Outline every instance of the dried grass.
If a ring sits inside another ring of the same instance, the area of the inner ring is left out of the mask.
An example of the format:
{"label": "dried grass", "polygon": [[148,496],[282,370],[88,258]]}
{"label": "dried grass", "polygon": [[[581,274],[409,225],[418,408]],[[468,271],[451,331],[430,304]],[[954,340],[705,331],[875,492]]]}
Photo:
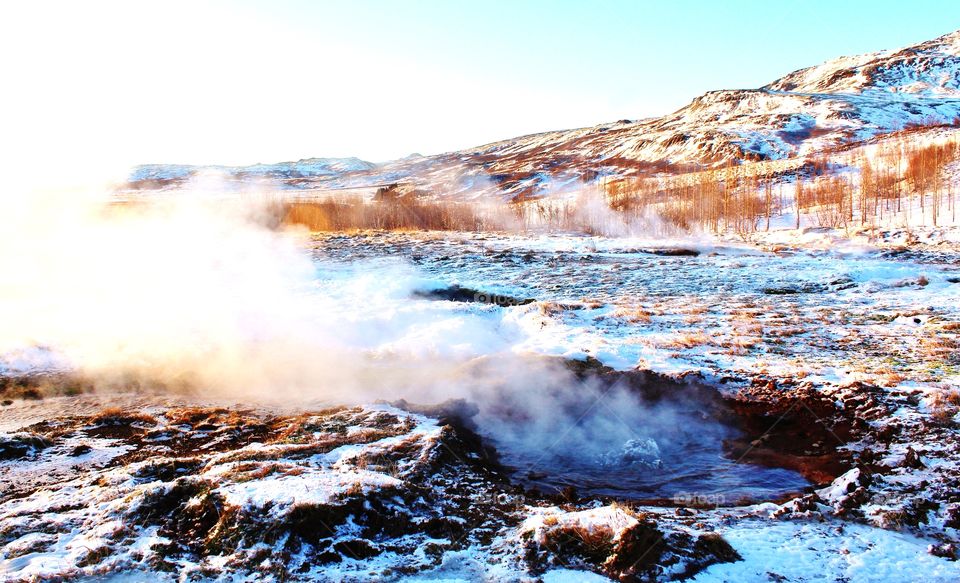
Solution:
{"label": "dried grass", "polygon": [[936,392],[932,394],[929,400],[929,405],[932,417],[940,423],[948,423],[952,421],[960,411],[960,390],[942,385]]}
{"label": "dried grass", "polygon": [[629,307],[619,308],[613,312],[613,315],[618,318],[624,319],[631,323],[640,324],[650,323],[653,315],[654,314],[641,306]]}
{"label": "dried grass", "polygon": [[671,349],[689,349],[711,343],[711,338],[702,331],[678,331],[673,337],[657,342],[657,344],[660,348]]}

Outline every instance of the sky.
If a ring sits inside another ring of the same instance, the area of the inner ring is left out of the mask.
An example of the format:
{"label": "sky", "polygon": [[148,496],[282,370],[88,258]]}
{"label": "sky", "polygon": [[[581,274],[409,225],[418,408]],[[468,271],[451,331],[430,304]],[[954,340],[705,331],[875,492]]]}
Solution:
{"label": "sky", "polygon": [[415,153],[440,153],[529,133],[667,114],[707,90],[761,86],[791,71],[838,56],[900,47],[960,29],[960,1],[691,1],[463,1],[447,0],[239,1],[203,0],[46,2],[42,0],[0,4],[0,116],[4,155],[12,170],[64,168],[120,168],[139,163],[247,164],[329,156],[384,161]]}

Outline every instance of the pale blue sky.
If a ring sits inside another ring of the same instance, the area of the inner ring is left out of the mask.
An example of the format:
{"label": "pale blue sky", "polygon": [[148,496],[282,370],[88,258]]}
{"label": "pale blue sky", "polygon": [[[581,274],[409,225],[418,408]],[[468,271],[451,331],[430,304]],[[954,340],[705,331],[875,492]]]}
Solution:
{"label": "pale blue sky", "polygon": [[521,134],[665,114],[707,90],[759,86],[793,70],[838,56],[909,45],[960,28],[960,1],[673,1],[669,2],[415,1],[206,1],[128,2],[108,1],[7,3],[0,7],[0,49],[16,58],[3,72],[6,87],[15,87],[4,113],[17,112],[6,128],[21,132],[18,148],[57,149],[94,160],[125,162],[257,163],[313,156],[357,156],[378,162],[416,152],[427,154],[468,147]]}
{"label": "pale blue sky", "polygon": [[711,89],[760,86],[791,71],[839,56],[899,47],[932,38],[960,28],[960,1],[935,1],[822,1],[677,0],[665,1],[507,1],[461,2],[430,0],[400,2],[363,0],[339,3],[293,2],[276,4],[270,11],[306,30],[323,30],[347,43],[359,41],[386,53],[402,54],[452,70],[555,91],[594,94],[619,115],[631,117],[660,114],[679,107],[693,97]]}

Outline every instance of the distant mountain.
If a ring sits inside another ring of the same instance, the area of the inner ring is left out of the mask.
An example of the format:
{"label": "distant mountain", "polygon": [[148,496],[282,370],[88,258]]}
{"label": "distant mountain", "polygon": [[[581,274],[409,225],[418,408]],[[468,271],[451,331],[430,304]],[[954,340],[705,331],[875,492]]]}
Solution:
{"label": "distant mountain", "polygon": [[129,178],[130,183],[148,181],[184,180],[201,173],[218,173],[234,177],[267,177],[277,179],[294,179],[335,176],[347,173],[371,170],[377,168],[375,164],[353,157],[347,158],[309,158],[296,161],[271,164],[258,164],[247,166],[239,166],[160,164],[141,165],[134,168]]}
{"label": "distant mountain", "polygon": [[885,51],[850,57],[843,57],[826,62],[821,65],[798,70],[764,87],[768,90],[808,93],[906,94],[925,97],[960,97],[960,30],[932,40],[894,51]]}
{"label": "distant mountain", "polygon": [[233,178],[260,177],[274,180],[283,188],[322,190],[404,183],[411,189],[440,196],[517,198],[545,196],[574,189],[601,176],[623,176],[642,171],[670,171],[682,166],[713,167],[745,160],[768,160],[805,156],[913,126],[959,123],[960,117],[960,30],[936,39],[905,48],[831,60],[821,65],[795,71],[761,88],[712,91],[694,99],[690,104],[666,116],[635,121],[623,120],[592,127],[527,135],[456,152],[424,157],[412,156],[377,166],[357,159],[317,159],[235,168],[152,165],[138,167],[130,178],[132,188],[169,187],[203,170],[223,172]]}

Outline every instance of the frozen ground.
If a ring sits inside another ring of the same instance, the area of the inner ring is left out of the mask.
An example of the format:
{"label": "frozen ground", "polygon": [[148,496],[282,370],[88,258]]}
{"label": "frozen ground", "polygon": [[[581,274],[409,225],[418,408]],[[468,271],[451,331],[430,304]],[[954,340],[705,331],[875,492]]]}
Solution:
{"label": "frozen ground", "polygon": [[[390,387],[325,394],[323,401],[303,401],[298,411],[241,407],[143,395],[105,398],[90,395],[14,401],[1,410],[0,576],[8,580],[155,571],[158,577],[208,577],[449,580],[587,581],[585,570],[623,578],[694,578],[699,581],[891,581],[960,579],[955,547],[960,527],[957,334],[960,329],[960,264],[953,244],[900,246],[893,232],[885,245],[838,243],[822,232],[749,246],[687,239],[669,248],[649,241],[579,237],[372,233],[315,237],[312,246],[316,277],[305,293],[306,321],[322,312],[324,324],[336,330],[337,347],[396,374]],[[696,433],[716,426],[675,407],[639,415],[634,398],[588,382],[564,403],[583,415],[528,415],[549,406],[552,367],[521,374],[535,355],[562,357],[592,371],[646,369],[720,388],[730,409],[757,426],[742,428],[754,442],[738,443],[736,435],[710,434],[718,472],[675,490],[609,499],[610,489],[587,485],[589,466],[570,481],[580,492],[550,492],[557,467],[552,450],[630,461],[626,469],[646,478],[677,464],[668,454],[686,434],[669,432],[686,424]],[[447,410],[369,404],[380,399],[438,403],[449,396],[477,402],[472,428],[520,472],[498,467],[472,431]],[[803,479],[741,506],[744,484],[717,479],[731,465],[753,477],[778,470]],[[443,378],[483,361],[509,364],[496,382],[471,368],[469,389],[423,385],[422,367]],[[9,372],[70,367],[49,350],[30,349],[9,356]],[[809,451],[779,452],[794,438]],[[367,405],[315,412],[340,401]],[[7,395],[23,395],[23,388],[7,383]],[[543,453],[524,459],[525,447]]]}
{"label": "frozen ground", "polygon": [[[338,262],[366,258],[370,261],[348,269],[363,270],[386,286],[399,283],[391,268],[410,264],[426,279],[420,286],[458,285],[481,292],[476,303],[455,306],[462,320],[497,319],[500,348],[583,359],[591,356],[616,369],[649,368],[661,372],[697,371],[720,376],[770,374],[778,377],[797,376],[816,382],[840,383],[867,379],[885,386],[902,382],[937,383],[958,381],[952,349],[956,331],[950,326],[958,317],[960,267],[952,250],[911,251],[830,242],[830,248],[790,248],[778,243],[775,253],[744,245],[719,246],[708,241],[684,241],[675,249],[697,254],[668,256],[654,243],[624,239],[553,237],[520,238],[491,235],[418,237],[385,234],[350,237],[333,236],[319,240],[314,255],[339,270]],[[499,297],[537,301],[505,308],[494,305]],[[327,273],[327,281],[336,284],[336,276]]]}

